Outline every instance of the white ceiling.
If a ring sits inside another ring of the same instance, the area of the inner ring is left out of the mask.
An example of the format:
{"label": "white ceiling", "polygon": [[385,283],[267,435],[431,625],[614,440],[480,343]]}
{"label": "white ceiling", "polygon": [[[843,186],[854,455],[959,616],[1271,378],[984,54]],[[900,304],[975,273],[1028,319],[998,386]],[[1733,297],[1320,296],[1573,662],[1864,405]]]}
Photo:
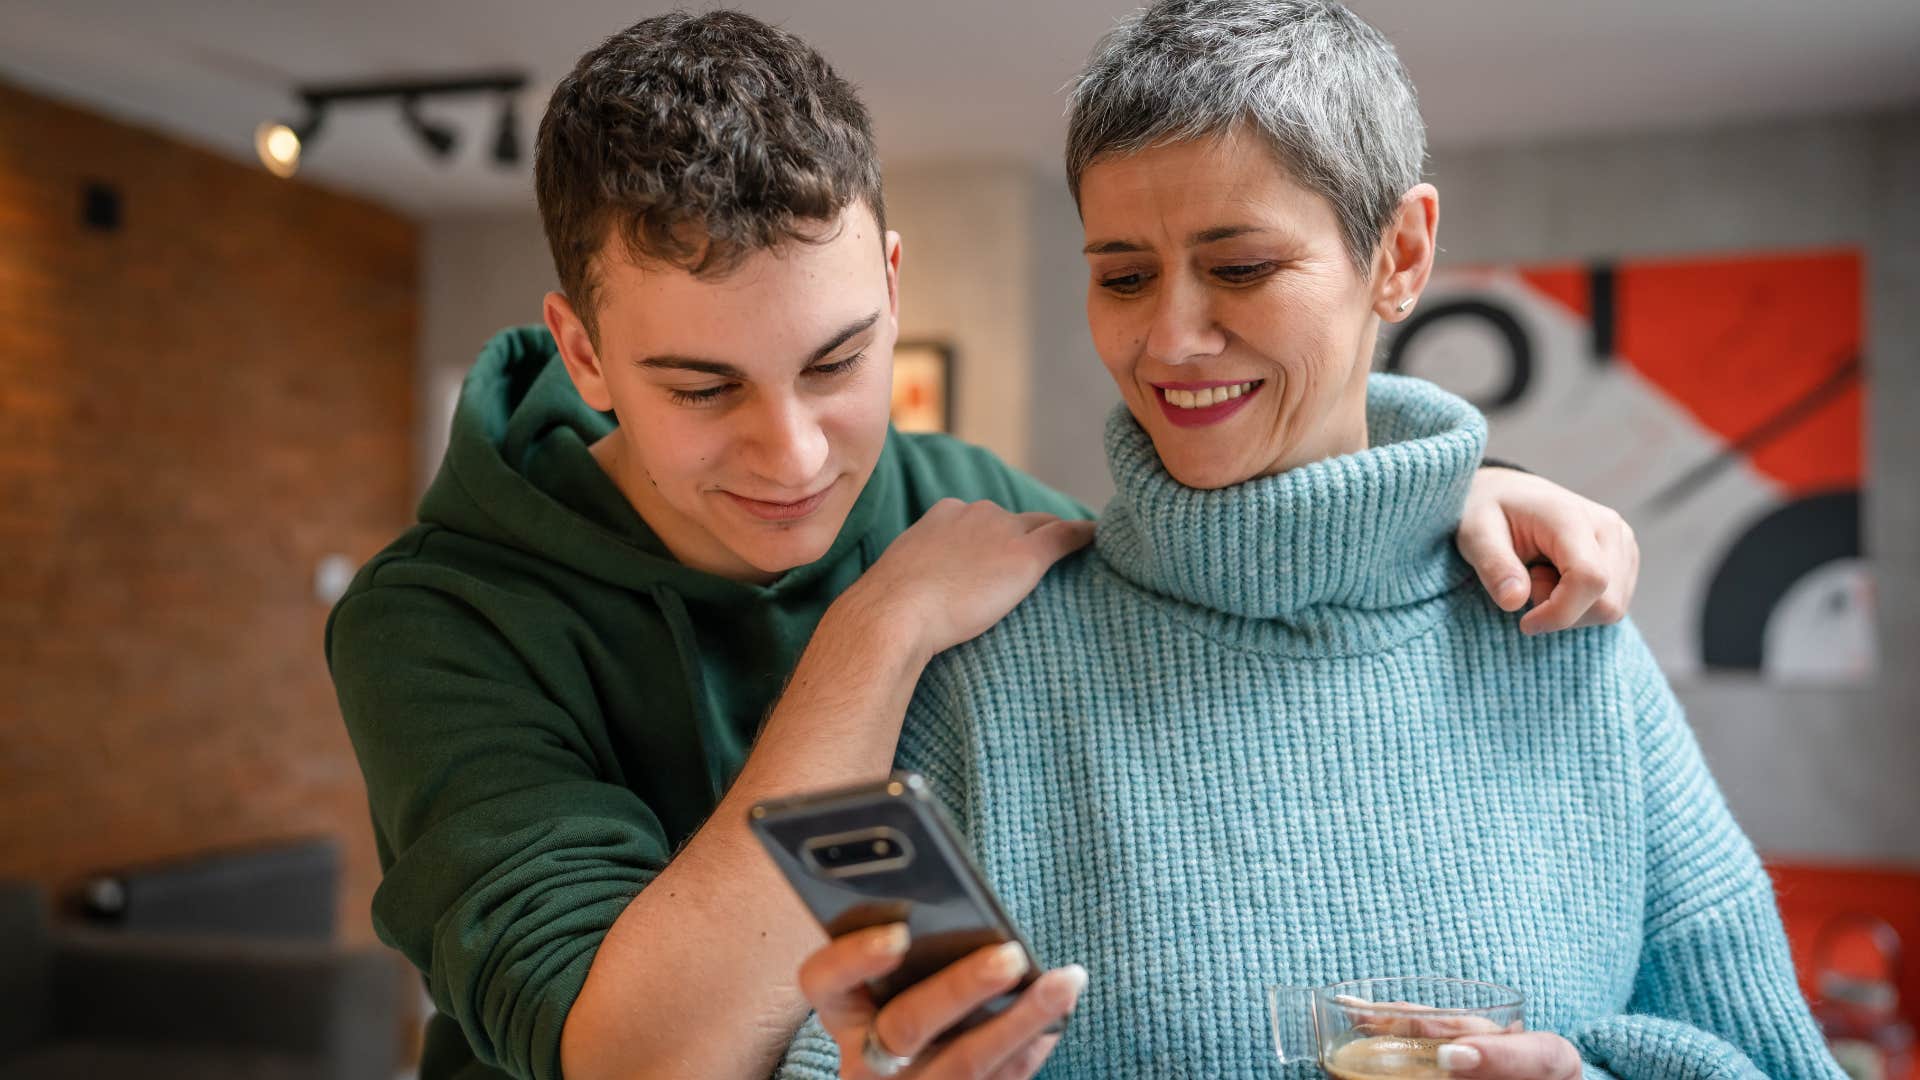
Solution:
{"label": "white ceiling", "polygon": [[[1435,146],[1702,124],[1920,102],[1920,0],[1356,0],[1354,6],[1395,40],[1418,85]],[[533,87],[521,101],[521,133],[529,140],[550,87],[584,49],[640,17],[679,5],[653,0],[331,0],[325,3],[258,0],[0,0],[0,76],[252,161],[251,132],[261,118],[291,114],[295,84],[512,67],[530,71]],[[1135,6],[1135,0],[742,0],[734,4],[802,34],[863,89],[889,166],[963,157],[1019,158],[1056,169],[1062,130],[1060,89],[1102,31]],[[532,205],[527,166],[502,172],[487,162],[496,108],[477,100],[425,110],[464,129],[460,151],[443,167],[429,162],[387,106],[337,107],[311,148],[302,176],[377,199],[416,216]]]}

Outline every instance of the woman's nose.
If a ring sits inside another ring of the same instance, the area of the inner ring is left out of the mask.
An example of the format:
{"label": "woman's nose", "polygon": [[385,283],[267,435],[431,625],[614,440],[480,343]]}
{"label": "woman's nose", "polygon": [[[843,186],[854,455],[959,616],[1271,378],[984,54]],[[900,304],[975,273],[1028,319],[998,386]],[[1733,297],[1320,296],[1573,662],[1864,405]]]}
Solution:
{"label": "woman's nose", "polygon": [[1216,355],[1225,348],[1225,334],[1216,321],[1210,300],[1204,288],[1180,278],[1168,281],[1155,298],[1151,324],[1145,343],[1147,357],[1164,364],[1175,365]]}

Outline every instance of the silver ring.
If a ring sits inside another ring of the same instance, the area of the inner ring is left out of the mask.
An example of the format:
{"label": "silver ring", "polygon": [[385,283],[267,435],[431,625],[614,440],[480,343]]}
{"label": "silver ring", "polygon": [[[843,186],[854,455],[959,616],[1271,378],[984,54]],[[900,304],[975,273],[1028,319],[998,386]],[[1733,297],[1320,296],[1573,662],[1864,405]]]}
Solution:
{"label": "silver ring", "polygon": [[866,1030],[861,1050],[862,1063],[877,1077],[891,1077],[912,1064],[913,1058],[894,1054],[883,1045],[877,1033],[877,1025],[870,1024]]}

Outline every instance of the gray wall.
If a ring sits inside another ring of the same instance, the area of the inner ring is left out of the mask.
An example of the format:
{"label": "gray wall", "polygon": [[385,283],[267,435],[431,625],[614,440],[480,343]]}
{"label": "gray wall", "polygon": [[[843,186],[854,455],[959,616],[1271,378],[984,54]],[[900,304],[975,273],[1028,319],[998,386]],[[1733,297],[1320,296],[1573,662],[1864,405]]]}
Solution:
{"label": "gray wall", "polygon": [[422,328],[417,366],[416,477],[420,490],[429,482],[445,450],[454,397],[461,379],[489,337],[506,326],[541,321],[543,296],[558,285],[538,215],[531,208],[523,212],[463,215],[430,221],[423,230],[421,266]]}
{"label": "gray wall", "polygon": [[886,176],[887,225],[903,237],[900,282],[902,339],[939,339],[954,346],[955,435],[988,447],[1017,467],[1028,463],[1031,348],[1029,332],[1035,313],[1026,259],[1032,244],[1026,228],[1035,189],[1029,169],[1012,162],[972,161],[889,169]]}
{"label": "gray wall", "polygon": [[1050,484],[1096,509],[1104,506],[1114,488],[1101,450],[1106,415],[1120,400],[1093,347],[1083,313],[1089,276],[1081,250],[1084,240],[1079,218],[1063,178],[1035,176],[1037,191],[1033,206],[1031,273],[1034,286],[1032,429],[1028,468]]}
{"label": "gray wall", "polygon": [[[1429,174],[1441,191],[1443,263],[1526,262],[1858,245],[1866,255],[1869,387],[1867,541],[1877,583],[1881,675],[1875,685],[1855,688],[1781,688],[1744,681],[1708,680],[1678,687],[1713,768],[1747,831],[1767,853],[1920,861],[1920,593],[1920,425],[1910,419],[1920,411],[1920,111],[1687,132],[1439,152]],[[1049,324],[1037,328],[1031,471],[1097,505],[1108,493],[1096,433],[1114,392],[1090,350],[1078,301],[1054,303],[1063,255],[1038,253],[1036,313]],[[1065,195],[1037,205],[1036,242],[1058,246],[1077,260],[1078,228]]]}

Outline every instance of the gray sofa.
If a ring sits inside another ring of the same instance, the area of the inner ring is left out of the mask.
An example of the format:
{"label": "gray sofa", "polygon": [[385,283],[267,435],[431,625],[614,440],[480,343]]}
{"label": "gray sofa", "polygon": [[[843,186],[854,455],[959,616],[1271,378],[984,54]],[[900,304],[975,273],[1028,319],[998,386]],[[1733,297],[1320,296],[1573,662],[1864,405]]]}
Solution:
{"label": "gray sofa", "polygon": [[0,881],[0,1044],[0,1075],[13,1080],[92,1080],[122,1076],[156,1080],[391,1080],[400,1069],[402,1018],[410,1014],[411,981],[398,957],[382,949],[353,949],[297,936],[223,934],[200,924],[185,932],[72,925],[52,920],[44,892],[30,884]]}

